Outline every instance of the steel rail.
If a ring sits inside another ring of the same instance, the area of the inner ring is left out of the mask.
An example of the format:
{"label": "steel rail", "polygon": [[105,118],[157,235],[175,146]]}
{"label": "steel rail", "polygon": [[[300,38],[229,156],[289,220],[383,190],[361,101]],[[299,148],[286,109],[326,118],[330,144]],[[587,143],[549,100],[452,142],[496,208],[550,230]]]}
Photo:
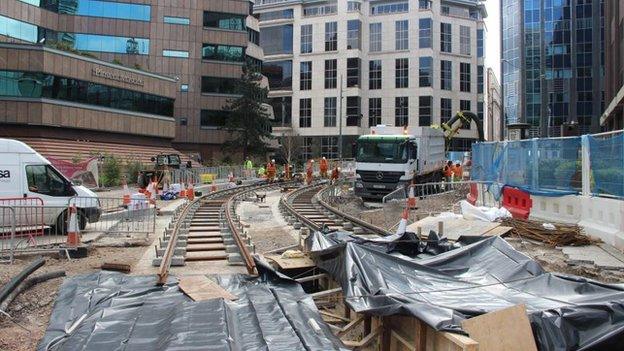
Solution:
{"label": "steel rail", "polygon": [[177,242],[178,235],[181,224],[188,213],[188,211],[195,202],[199,201],[199,198],[191,202],[186,202],[179,217],[177,219],[165,250],[157,273],[158,278],[157,283],[159,285],[164,285],[166,282],[169,274],[169,270],[171,263],[171,261]]}

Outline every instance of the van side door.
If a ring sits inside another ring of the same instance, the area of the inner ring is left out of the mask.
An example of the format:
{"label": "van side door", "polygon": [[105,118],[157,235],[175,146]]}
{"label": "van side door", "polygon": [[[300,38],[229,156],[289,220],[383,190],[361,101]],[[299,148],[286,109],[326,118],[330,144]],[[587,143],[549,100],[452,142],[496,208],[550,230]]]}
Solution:
{"label": "van side door", "polygon": [[74,196],[75,192],[69,182],[57,171],[52,166],[43,164],[26,164],[25,169],[26,193],[28,197],[37,197],[42,199],[44,204],[44,223],[47,225],[55,225],[58,217],[67,207],[69,197]]}

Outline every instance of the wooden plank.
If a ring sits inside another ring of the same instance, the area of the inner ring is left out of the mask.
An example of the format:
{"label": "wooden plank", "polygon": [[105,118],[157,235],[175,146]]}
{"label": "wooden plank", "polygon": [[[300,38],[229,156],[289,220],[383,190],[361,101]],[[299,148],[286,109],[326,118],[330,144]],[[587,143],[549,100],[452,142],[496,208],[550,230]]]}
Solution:
{"label": "wooden plank", "polygon": [[287,269],[308,268],[315,267],[316,265],[312,259],[307,256],[298,258],[284,258],[280,255],[274,254],[269,255],[264,255],[264,257],[275,262],[279,268],[283,269]]}
{"label": "wooden plank", "polygon": [[485,236],[499,236],[503,237],[507,235],[513,228],[512,227],[504,226],[500,225],[500,226],[494,228],[487,232],[482,235]]}
{"label": "wooden plank", "polygon": [[421,227],[422,233],[426,238],[430,230],[437,232],[438,230],[438,222],[442,220],[444,229],[444,236],[451,240],[457,240],[462,235],[466,235],[479,236],[499,226],[501,223],[475,220],[467,220],[463,218],[440,218],[431,216],[420,220],[408,226],[407,231],[416,232],[418,227]]}
{"label": "wooden plank", "polygon": [[204,276],[190,276],[188,277],[183,277],[179,279],[179,286],[182,291],[192,299],[195,301],[200,301],[218,298],[223,298],[229,300],[235,300],[239,297],[230,293],[221,287],[215,282]]}
{"label": "wooden plank", "polygon": [[518,305],[512,307],[489,313],[462,321],[462,328],[469,333],[471,339],[476,340],[479,344],[478,351],[493,351],[497,350],[516,351],[537,351],[529,320],[526,313],[526,309],[524,305]]}

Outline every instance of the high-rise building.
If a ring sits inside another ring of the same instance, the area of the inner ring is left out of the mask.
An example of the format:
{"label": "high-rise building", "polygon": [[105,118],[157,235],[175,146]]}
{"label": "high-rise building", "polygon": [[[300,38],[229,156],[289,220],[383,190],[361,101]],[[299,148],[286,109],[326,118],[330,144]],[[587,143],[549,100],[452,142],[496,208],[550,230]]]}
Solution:
{"label": "high-rise building", "polygon": [[[45,138],[88,140],[92,142],[169,146],[203,158],[221,160],[221,144],[231,136],[223,127],[228,114],[222,108],[236,95],[234,81],[239,78],[246,61],[261,66],[262,50],[258,45],[259,33],[256,19],[250,15],[253,4],[245,0],[179,0],[175,1],[139,0],[1,0],[0,5],[0,41],[9,60],[0,60],[0,72],[9,88],[0,84],[0,100],[10,105],[11,109],[4,109],[6,115],[0,128],[0,135],[14,137],[38,136]],[[33,80],[36,86],[32,97],[10,89],[16,78],[34,70],[47,78]],[[98,120],[97,113],[104,112],[114,116],[106,120]],[[53,62],[39,62],[38,56],[55,58]],[[12,109],[30,112],[11,115]],[[58,84],[70,85],[61,92]],[[31,112],[39,117],[29,120]],[[62,113],[63,118],[56,118],[55,114]]]}
{"label": "high-rise building", "polygon": [[501,97],[501,86],[493,70],[489,67],[487,68],[486,83],[486,117],[483,123],[484,129],[484,138],[488,141],[499,141],[503,140],[503,129]]}
{"label": "high-rise building", "polygon": [[605,2],[605,98],[606,108],[601,119],[601,124],[606,130],[613,130],[624,129],[624,0],[611,0]]}
{"label": "high-rise building", "polygon": [[[265,55],[263,73],[269,79],[271,101],[276,119],[273,130],[276,135],[291,135],[300,137],[301,159],[322,156],[333,158],[338,156],[341,130],[343,135],[343,157],[352,157],[352,144],[359,135],[368,133],[369,127],[379,124],[394,126],[428,126],[446,121],[459,110],[469,110],[484,116],[484,75],[485,31],[483,19],[487,15],[484,6],[477,0],[452,0],[436,1],[422,0],[340,1],[258,0],[253,9],[260,22],[260,43]],[[477,136],[474,122],[470,129],[462,130],[451,146],[452,150],[468,150]]]}
{"label": "high-rise building", "polygon": [[578,122],[580,133],[599,131],[599,120],[604,104],[604,20],[604,0],[501,0],[502,81],[505,124],[526,123],[530,125],[529,136],[536,137],[559,136],[561,131],[561,124]]}

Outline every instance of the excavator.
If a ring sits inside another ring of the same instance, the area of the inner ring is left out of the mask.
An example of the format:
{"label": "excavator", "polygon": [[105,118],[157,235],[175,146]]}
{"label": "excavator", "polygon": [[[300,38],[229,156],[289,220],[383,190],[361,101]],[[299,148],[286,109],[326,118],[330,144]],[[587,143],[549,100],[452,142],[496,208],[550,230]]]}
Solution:
{"label": "excavator", "polygon": [[477,127],[478,139],[480,142],[484,141],[484,137],[483,124],[482,122],[475,113],[468,111],[458,111],[447,123],[443,123],[439,126],[432,126],[432,128],[438,128],[442,130],[444,134],[445,141],[446,147],[446,151],[448,151],[452,140],[457,134],[460,128],[465,126],[469,127],[472,121],[474,121]]}

